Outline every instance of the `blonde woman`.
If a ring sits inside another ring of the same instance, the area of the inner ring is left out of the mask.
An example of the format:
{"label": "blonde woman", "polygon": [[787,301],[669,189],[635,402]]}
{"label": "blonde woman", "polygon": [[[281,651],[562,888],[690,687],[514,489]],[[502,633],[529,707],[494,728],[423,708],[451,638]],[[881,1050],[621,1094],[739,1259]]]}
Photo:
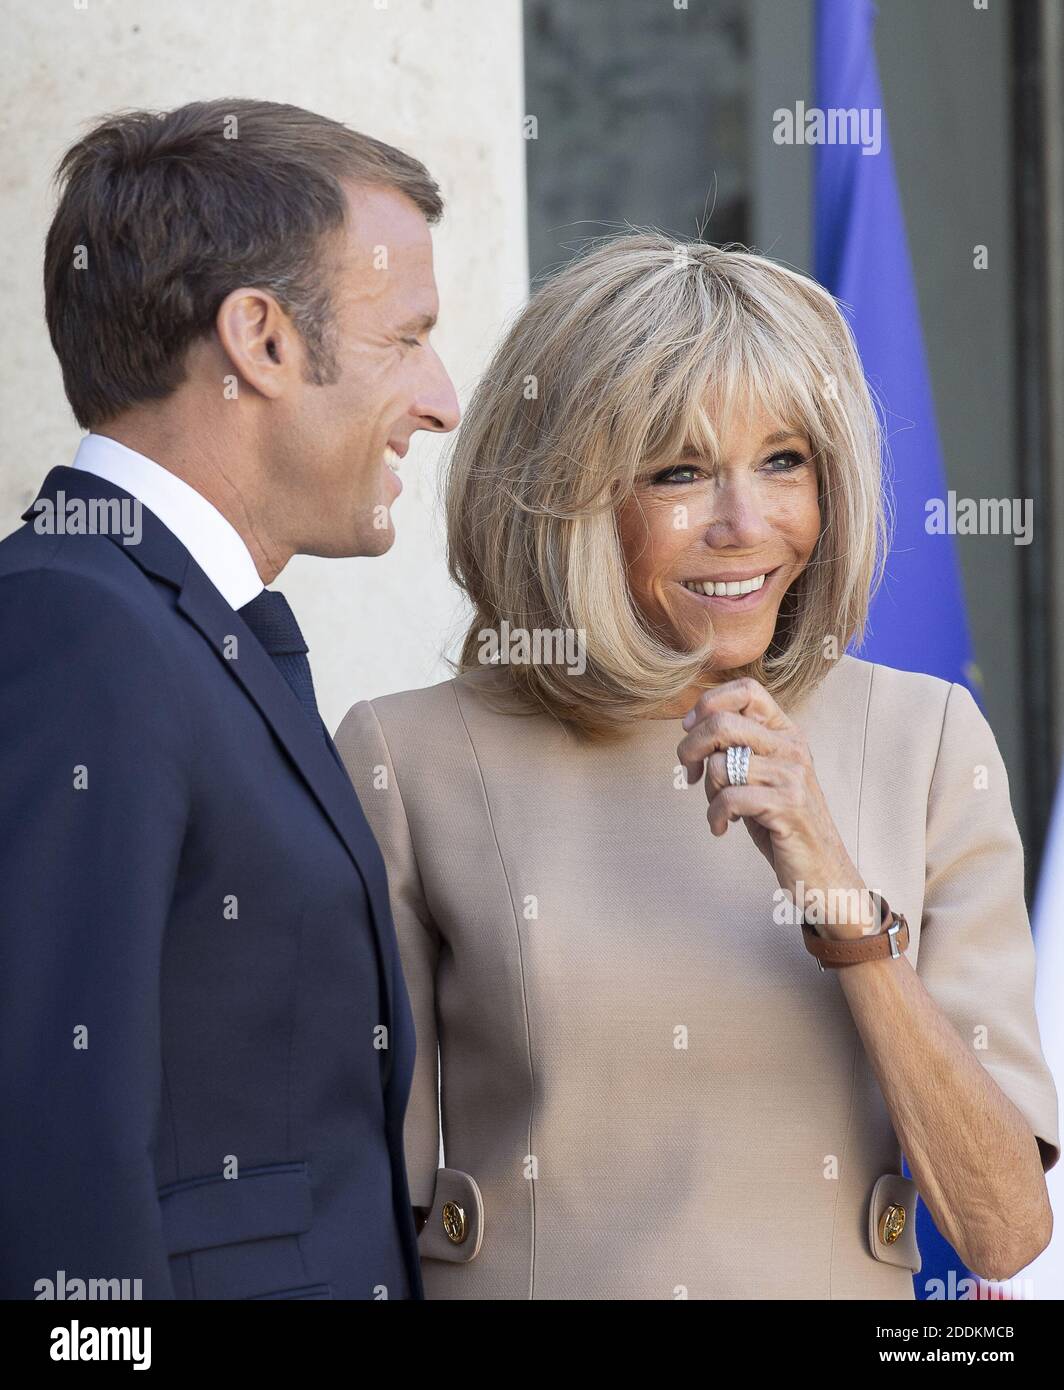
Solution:
{"label": "blonde woman", "polygon": [[417,1032],[418,1058],[405,1135],[412,1200],[427,1216],[419,1239],[428,1298],[557,1299],[912,1299],[916,1189],[969,1267],[986,1278],[1011,1277],[1045,1246],[1052,1226],[1043,1173],[1058,1157],[1057,1102],[1033,1016],[1033,950],[1023,896],[1023,855],[996,740],[966,688],[845,656],[881,575],[887,535],[877,420],[849,331],[832,298],[812,281],[756,255],[640,234],[598,246],[540,288],[501,344],[469,407],[447,477],[450,568],[473,608],[456,680],[353,706],[336,739],[384,854]]}

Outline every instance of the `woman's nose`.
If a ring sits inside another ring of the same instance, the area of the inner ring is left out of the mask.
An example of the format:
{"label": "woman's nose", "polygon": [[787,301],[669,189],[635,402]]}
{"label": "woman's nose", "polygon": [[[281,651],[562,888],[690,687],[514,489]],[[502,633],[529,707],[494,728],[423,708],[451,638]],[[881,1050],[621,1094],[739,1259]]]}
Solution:
{"label": "woman's nose", "polygon": [[764,507],[755,490],[744,486],[729,485],[722,488],[714,496],[711,516],[704,527],[707,541],[714,549],[728,545],[752,548],[772,535],[773,529]]}

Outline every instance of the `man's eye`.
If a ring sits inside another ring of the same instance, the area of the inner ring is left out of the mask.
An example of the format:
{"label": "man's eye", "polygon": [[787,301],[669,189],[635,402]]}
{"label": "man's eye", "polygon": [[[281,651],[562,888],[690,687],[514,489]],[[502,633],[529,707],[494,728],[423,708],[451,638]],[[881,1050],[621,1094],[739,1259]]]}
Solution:
{"label": "man's eye", "polygon": [[404,337],[401,341],[405,344],[414,347],[420,347],[421,345],[419,339]]}

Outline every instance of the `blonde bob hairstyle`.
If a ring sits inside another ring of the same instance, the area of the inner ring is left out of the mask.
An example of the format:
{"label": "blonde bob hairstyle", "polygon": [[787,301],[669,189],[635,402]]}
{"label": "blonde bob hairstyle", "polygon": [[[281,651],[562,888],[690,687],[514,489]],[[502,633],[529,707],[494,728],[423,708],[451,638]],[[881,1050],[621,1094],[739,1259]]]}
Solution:
{"label": "blonde bob hairstyle", "polygon": [[507,332],[471,400],[444,475],[449,569],[474,609],[456,668],[462,673],[484,666],[484,633],[562,631],[581,635],[583,662],[513,662],[503,665],[505,703],[550,713],[590,738],[611,737],[637,719],[659,715],[694,683],[710,684],[715,634],[696,650],[676,650],[652,630],[630,595],[616,512],[646,472],[674,465],[689,442],[711,463],[721,456],[716,426],[756,402],[788,428],[807,434],[817,460],[821,531],[809,563],[783,598],[772,642],[759,659],[726,675],[755,677],[785,709],[813,690],[851,639],[863,635],[871,595],[882,579],[891,525],[882,476],[883,435],[850,329],[831,295],[811,279],[750,251],[675,242],[660,232],[638,232],[595,244],[540,286]]}

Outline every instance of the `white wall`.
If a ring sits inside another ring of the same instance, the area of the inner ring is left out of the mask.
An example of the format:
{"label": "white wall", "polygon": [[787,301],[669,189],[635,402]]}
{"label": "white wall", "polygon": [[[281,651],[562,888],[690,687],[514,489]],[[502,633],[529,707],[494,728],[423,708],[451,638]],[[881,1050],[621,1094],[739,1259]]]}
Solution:
{"label": "white wall", "polygon": [[[0,60],[3,141],[0,145],[0,194],[4,231],[0,283],[6,329],[0,374],[0,410],[5,446],[0,475],[0,536],[15,528],[50,467],[71,462],[80,434],[66,403],[43,317],[40,256],[53,205],[51,174],[63,150],[98,117],[121,106],[168,108],[192,100],[226,96],[254,97],[306,106],[402,148],[423,161],[440,185],[447,212],[433,234],[442,314],[433,338],[464,404],[506,319],[527,295],[520,0],[137,0],[1,0],[6,52]],[[333,730],[353,701],[447,677],[442,651],[452,649],[462,605],[445,572],[435,484],[445,439],[417,434],[403,466],[404,492],[393,510],[398,540],[389,555],[373,560],[326,561],[297,557],[280,578],[308,640],[322,714]]]}

